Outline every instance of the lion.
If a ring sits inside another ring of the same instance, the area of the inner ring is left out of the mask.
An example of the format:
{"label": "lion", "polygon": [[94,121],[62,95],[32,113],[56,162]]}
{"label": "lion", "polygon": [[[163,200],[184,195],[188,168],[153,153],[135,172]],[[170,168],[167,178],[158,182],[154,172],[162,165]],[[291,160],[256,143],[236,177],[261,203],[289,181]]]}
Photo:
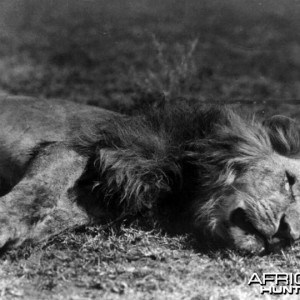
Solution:
{"label": "lion", "polygon": [[262,122],[252,117],[245,117],[225,106],[179,105],[153,110],[144,114],[129,116],[91,106],[56,100],[45,100],[27,97],[11,96],[0,96],[0,248],[17,247],[25,242],[38,243],[65,230],[94,223],[108,224],[114,220],[141,220],[153,227],[157,226],[177,233],[186,232],[193,233],[202,244],[209,242],[251,253],[260,253],[274,251],[290,245],[300,238],[300,137],[297,122],[282,116],[274,116]]}

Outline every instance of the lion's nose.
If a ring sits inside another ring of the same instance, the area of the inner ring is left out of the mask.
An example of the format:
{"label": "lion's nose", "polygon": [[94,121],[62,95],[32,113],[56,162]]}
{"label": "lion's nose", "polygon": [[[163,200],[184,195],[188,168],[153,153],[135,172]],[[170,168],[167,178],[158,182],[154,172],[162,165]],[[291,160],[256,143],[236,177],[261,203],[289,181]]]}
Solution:
{"label": "lion's nose", "polygon": [[292,222],[289,222],[289,218],[285,215],[281,218],[280,224],[278,230],[274,236],[272,237],[274,238],[278,238],[280,239],[294,241],[300,238],[300,230],[299,226],[296,226],[292,225]]}
{"label": "lion's nose", "polygon": [[273,235],[271,239],[268,239],[267,247],[267,251],[276,252],[282,248],[284,246],[288,246],[290,245],[300,237],[300,228],[298,227],[294,227],[287,216],[283,216],[281,219],[280,224],[278,230],[275,235]]}

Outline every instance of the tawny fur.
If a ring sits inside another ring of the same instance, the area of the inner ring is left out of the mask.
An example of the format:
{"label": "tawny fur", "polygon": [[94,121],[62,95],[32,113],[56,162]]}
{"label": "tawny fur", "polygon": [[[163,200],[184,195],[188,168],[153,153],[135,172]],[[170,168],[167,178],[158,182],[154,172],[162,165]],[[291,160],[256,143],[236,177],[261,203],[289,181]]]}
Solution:
{"label": "tawny fur", "polygon": [[[241,117],[228,107],[181,104],[130,117],[83,105],[18,97],[0,98],[0,177],[2,185],[0,191],[3,196],[0,200],[0,246],[16,246],[29,239],[36,242],[74,226],[91,222],[106,222],[120,217],[130,219],[139,218],[152,226],[156,224],[174,232],[192,231],[204,241],[220,240],[243,250],[258,252],[263,247],[281,245],[282,240],[296,240],[300,235],[300,163],[298,157],[300,150],[300,137],[297,123],[289,118],[276,116],[262,123],[253,118]],[[284,224],[289,230],[284,231]]]}

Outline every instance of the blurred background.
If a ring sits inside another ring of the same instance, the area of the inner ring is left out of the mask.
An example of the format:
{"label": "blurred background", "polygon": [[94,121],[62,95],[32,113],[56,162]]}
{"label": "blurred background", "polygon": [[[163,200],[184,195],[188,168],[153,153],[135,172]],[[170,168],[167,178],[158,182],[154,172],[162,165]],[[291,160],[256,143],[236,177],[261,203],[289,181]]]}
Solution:
{"label": "blurred background", "polygon": [[177,97],[184,97],[189,101],[243,103],[249,107],[267,113],[279,110],[296,117],[300,116],[297,105],[300,101],[300,0],[251,0],[109,0],[0,0],[0,92],[69,99],[74,101],[98,105],[115,110],[128,112],[151,105],[158,105],[163,102],[178,101]]}

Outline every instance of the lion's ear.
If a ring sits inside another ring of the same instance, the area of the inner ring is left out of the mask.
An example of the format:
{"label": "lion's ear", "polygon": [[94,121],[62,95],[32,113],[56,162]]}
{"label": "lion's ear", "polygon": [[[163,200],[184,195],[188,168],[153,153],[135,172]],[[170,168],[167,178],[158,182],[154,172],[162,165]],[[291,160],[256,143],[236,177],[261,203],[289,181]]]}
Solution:
{"label": "lion's ear", "polygon": [[267,129],[272,145],[275,151],[283,155],[295,155],[300,153],[300,127],[298,123],[293,119],[285,116],[280,115],[276,115],[266,119],[263,123],[264,127]]}

